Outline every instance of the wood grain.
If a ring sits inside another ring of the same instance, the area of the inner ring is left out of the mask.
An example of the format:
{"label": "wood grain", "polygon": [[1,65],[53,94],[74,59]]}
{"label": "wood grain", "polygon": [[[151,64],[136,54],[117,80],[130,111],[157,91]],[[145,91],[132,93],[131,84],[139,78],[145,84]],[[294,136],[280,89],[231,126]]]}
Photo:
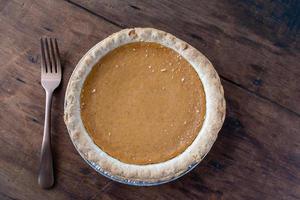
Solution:
{"label": "wood grain", "polygon": [[71,0],[74,4],[82,6],[98,16],[116,24],[121,27],[155,27],[172,33],[190,43],[206,55],[212,62],[221,76],[260,96],[277,103],[300,115],[300,91],[298,87],[300,83],[299,74],[300,53],[299,36],[300,24],[300,1],[293,1],[249,0],[201,1],[188,0],[182,1],[173,1],[163,0],[158,2],[145,0],[133,1],[104,0],[100,1],[94,0],[85,1],[81,0]]}
{"label": "wood grain", "polygon": [[[116,13],[112,13],[104,19],[71,3],[57,0],[51,1],[11,0],[13,1],[0,1],[0,122],[1,129],[0,146],[0,199],[148,199],[300,199],[300,139],[299,135],[300,125],[300,118],[298,114],[299,90],[292,83],[299,85],[296,78],[299,73],[296,63],[299,48],[292,37],[282,35],[272,36],[271,29],[275,27],[270,20],[270,29],[264,24],[262,25],[271,36],[262,36],[250,28],[256,25],[235,23],[231,30],[226,22],[212,21],[198,32],[200,24],[197,29],[185,29],[190,32],[181,31],[174,22],[166,25],[163,20],[168,14],[161,14],[162,20],[149,16],[151,9],[159,9],[171,15],[171,9],[167,6],[172,6],[174,11],[179,9],[185,16],[185,22],[190,17],[193,24],[205,21],[205,16],[210,20],[211,5],[201,5],[195,2],[188,2],[184,5],[177,2],[170,3],[166,6],[164,1],[151,5],[150,10],[143,10],[142,4],[132,4],[129,9],[136,13],[128,23],[143,23],[167,30],[179,36],[198,48],[217,64],[218,71],[222,74],[227,103],[227,115],[224,126],[216,143],[206,158],[191,173],[171,183],[154,187],[132,187],[113,182],[99,175],[84,162],[73,147],[62,119],[64,95],[67,82],[74,67],[84,53],[95,44],[120,28],[114,21],[125,23],[128,13],[123,13],[124,19],[116,19]],[[63,60],[64,72],[62,84],[56,92],[53,102],[52,122],[53,126],[52,135],[55,158],[55,187],[51,190],[41,190],[37,184],[37,174],[40,148],[42,137],[44,106],[44,92],[40,84],[40,73],[39,38],[43,35],[58,37]],[[211,25],[227,27],[225,31],[242,32],[251,38],[251,44],[254,40],[258,45],[248,46],[243,39],[232,38],[231,42],[221,42],[220,47],[213,45],[213,40],[223,37],[223,33],[215,36],[214,29],[205,29]],[[237,66],[243,66],[244,60],[249,64],[274,63],[273,67],[268,67],[264,73],[246,67],[237,71]],[[260,89],[248,87],[246,83],[251,79],[247,76],[258,76],[259,74],[265,79]],[[214,13],[219,10],[221,15],[223,3],[216,3]],[[196,13],[198,5],[205,6],[202,13]],[[282,96],[277,94],[274,89],[283,88]],[[104,0],[103,6],[107,12],[111,10]],[[206,45],[198,40],[199,36],[203,37]],[[292,66],[280,65],[275,63],[290,63]],[[230,59],[235,55],[239,56],[239,60]],[[194,39],[188,33],[197,33]],[[285,95],[290,95],[291,99],[286,99]],[[180,19],[172,13],[175,20]],[[273,43],[286,44],[277,46]],[[180,26],[184,22],[177,21]],[[265,16],[264,10],[260,15]],[[281,53],[275,57],[274,53]],[[120,1],[120,5],[125,5]]]}

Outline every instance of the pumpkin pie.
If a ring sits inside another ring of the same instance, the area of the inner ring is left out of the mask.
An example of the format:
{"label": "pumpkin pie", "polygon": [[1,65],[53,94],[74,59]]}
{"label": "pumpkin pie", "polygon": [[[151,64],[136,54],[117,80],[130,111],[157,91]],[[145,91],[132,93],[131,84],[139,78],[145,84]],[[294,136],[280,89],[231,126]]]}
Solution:
{"label": "pumpkin pie", "polygon": [[65,111],[64,118],[71,138],[76,148],[85,160],[96,164],[102,171],[118,180],[142,181],[146,183],[164,182],[174,179],[182,174],[191,166],[199,163],[211,148],[223,123],[225,115],[225,103],[222,86],[219,77],[208,59],[192,46],[168,33],[151,28],[136,28],[132,29],[125,29],[110,36],[94,46],[79,62],[70,78],[65,97]]}

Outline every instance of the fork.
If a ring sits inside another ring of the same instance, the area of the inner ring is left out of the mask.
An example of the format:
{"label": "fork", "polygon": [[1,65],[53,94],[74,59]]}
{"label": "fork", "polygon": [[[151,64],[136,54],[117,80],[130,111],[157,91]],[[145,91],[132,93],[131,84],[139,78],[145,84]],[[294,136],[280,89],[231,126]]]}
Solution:
{"label": "fork", "polygon": [[54,91],[59,85],[61,81],[62,75],[58,46],[56,38],[49,38],[41,38],[41,83],[46,93],[45,117],[43,137],[41,152],[39,171],[38,178],[38,184],[43,188],[49,188],[53,185],[54,181],[53,168],[53,161],[51,149],[51,137],[50,133],[51,113],[51,108],[52,96]]}

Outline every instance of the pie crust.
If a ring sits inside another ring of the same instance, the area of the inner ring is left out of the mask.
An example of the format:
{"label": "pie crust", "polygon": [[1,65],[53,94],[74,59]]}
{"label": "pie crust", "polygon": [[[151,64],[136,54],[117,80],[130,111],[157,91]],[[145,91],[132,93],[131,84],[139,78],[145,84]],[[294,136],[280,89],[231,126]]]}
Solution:
{"label": "pie crust", "polygon": [[[149,183],[164,182],[171,180],[181,175],[191,167],[200,162],[209,151],[217,137],[217,135],[222,126],[225,116],[225,102],[223,89],[218,75],[212,65],[206,57],[192,46],[170,34],[153,28],[134,28],[132,29],[125,29],[113,34],[97,44],[84,55],[75,68],[69,81],[65,97],[65,102],[64,119],[72,141],[74,145],[82,157],[89,162],[98,165],[105,174],[119,180],[141,181]],[[143,165],[129,164],[122,162],[112,157],[100,149],[93,141],[87,132],[81,119],[80,108],[80,100],[81,90],[86,78],[95,64],[110,51],[125,44],[144,41],[158,43],[174,50],[187,60],[192,66],[198,74],[204,88],[206,101],[206,115],[201,129],[198,135],[193,142],[184,152],[173,158],[167,161],[159,163]]]}

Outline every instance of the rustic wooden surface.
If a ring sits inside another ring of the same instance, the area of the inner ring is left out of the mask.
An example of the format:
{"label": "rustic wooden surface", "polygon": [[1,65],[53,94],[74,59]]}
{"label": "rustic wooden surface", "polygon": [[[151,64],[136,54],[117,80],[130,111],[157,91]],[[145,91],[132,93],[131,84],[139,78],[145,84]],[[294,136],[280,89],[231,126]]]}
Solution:
{"label": "rustic wooden surface", "polygon": [[[0,147],[0,199],[116,199],[300,199],[300,41],[300,1],[263,0],[185,1],[153,1],[79,0],[69,1],[0,0],[0,124],[1,128]],[[153,27],[168,31],[190,43],[204,53],[214,64],[222,79],[227,101],[227,118],[218,138],[209,155],[190,173],[171,183],[154,187],[132,187],[113,182],[97,174],[82,160],[72,145],[63,121],[63,108],[64,94],[67,82],[74,67],[84,53],[95,44],[110,34],[123,28],[124,27]],[[64,66],[63,80],[54,97],[52,119],[53,126],[52,137],[55,159],[55,171],[56,183],[52,190],[42,190],[37,185],[37,174],[43,125],[44,107],[44,92],[40,84],[40,73],[39,38],[44,35],[58,37]]]}

